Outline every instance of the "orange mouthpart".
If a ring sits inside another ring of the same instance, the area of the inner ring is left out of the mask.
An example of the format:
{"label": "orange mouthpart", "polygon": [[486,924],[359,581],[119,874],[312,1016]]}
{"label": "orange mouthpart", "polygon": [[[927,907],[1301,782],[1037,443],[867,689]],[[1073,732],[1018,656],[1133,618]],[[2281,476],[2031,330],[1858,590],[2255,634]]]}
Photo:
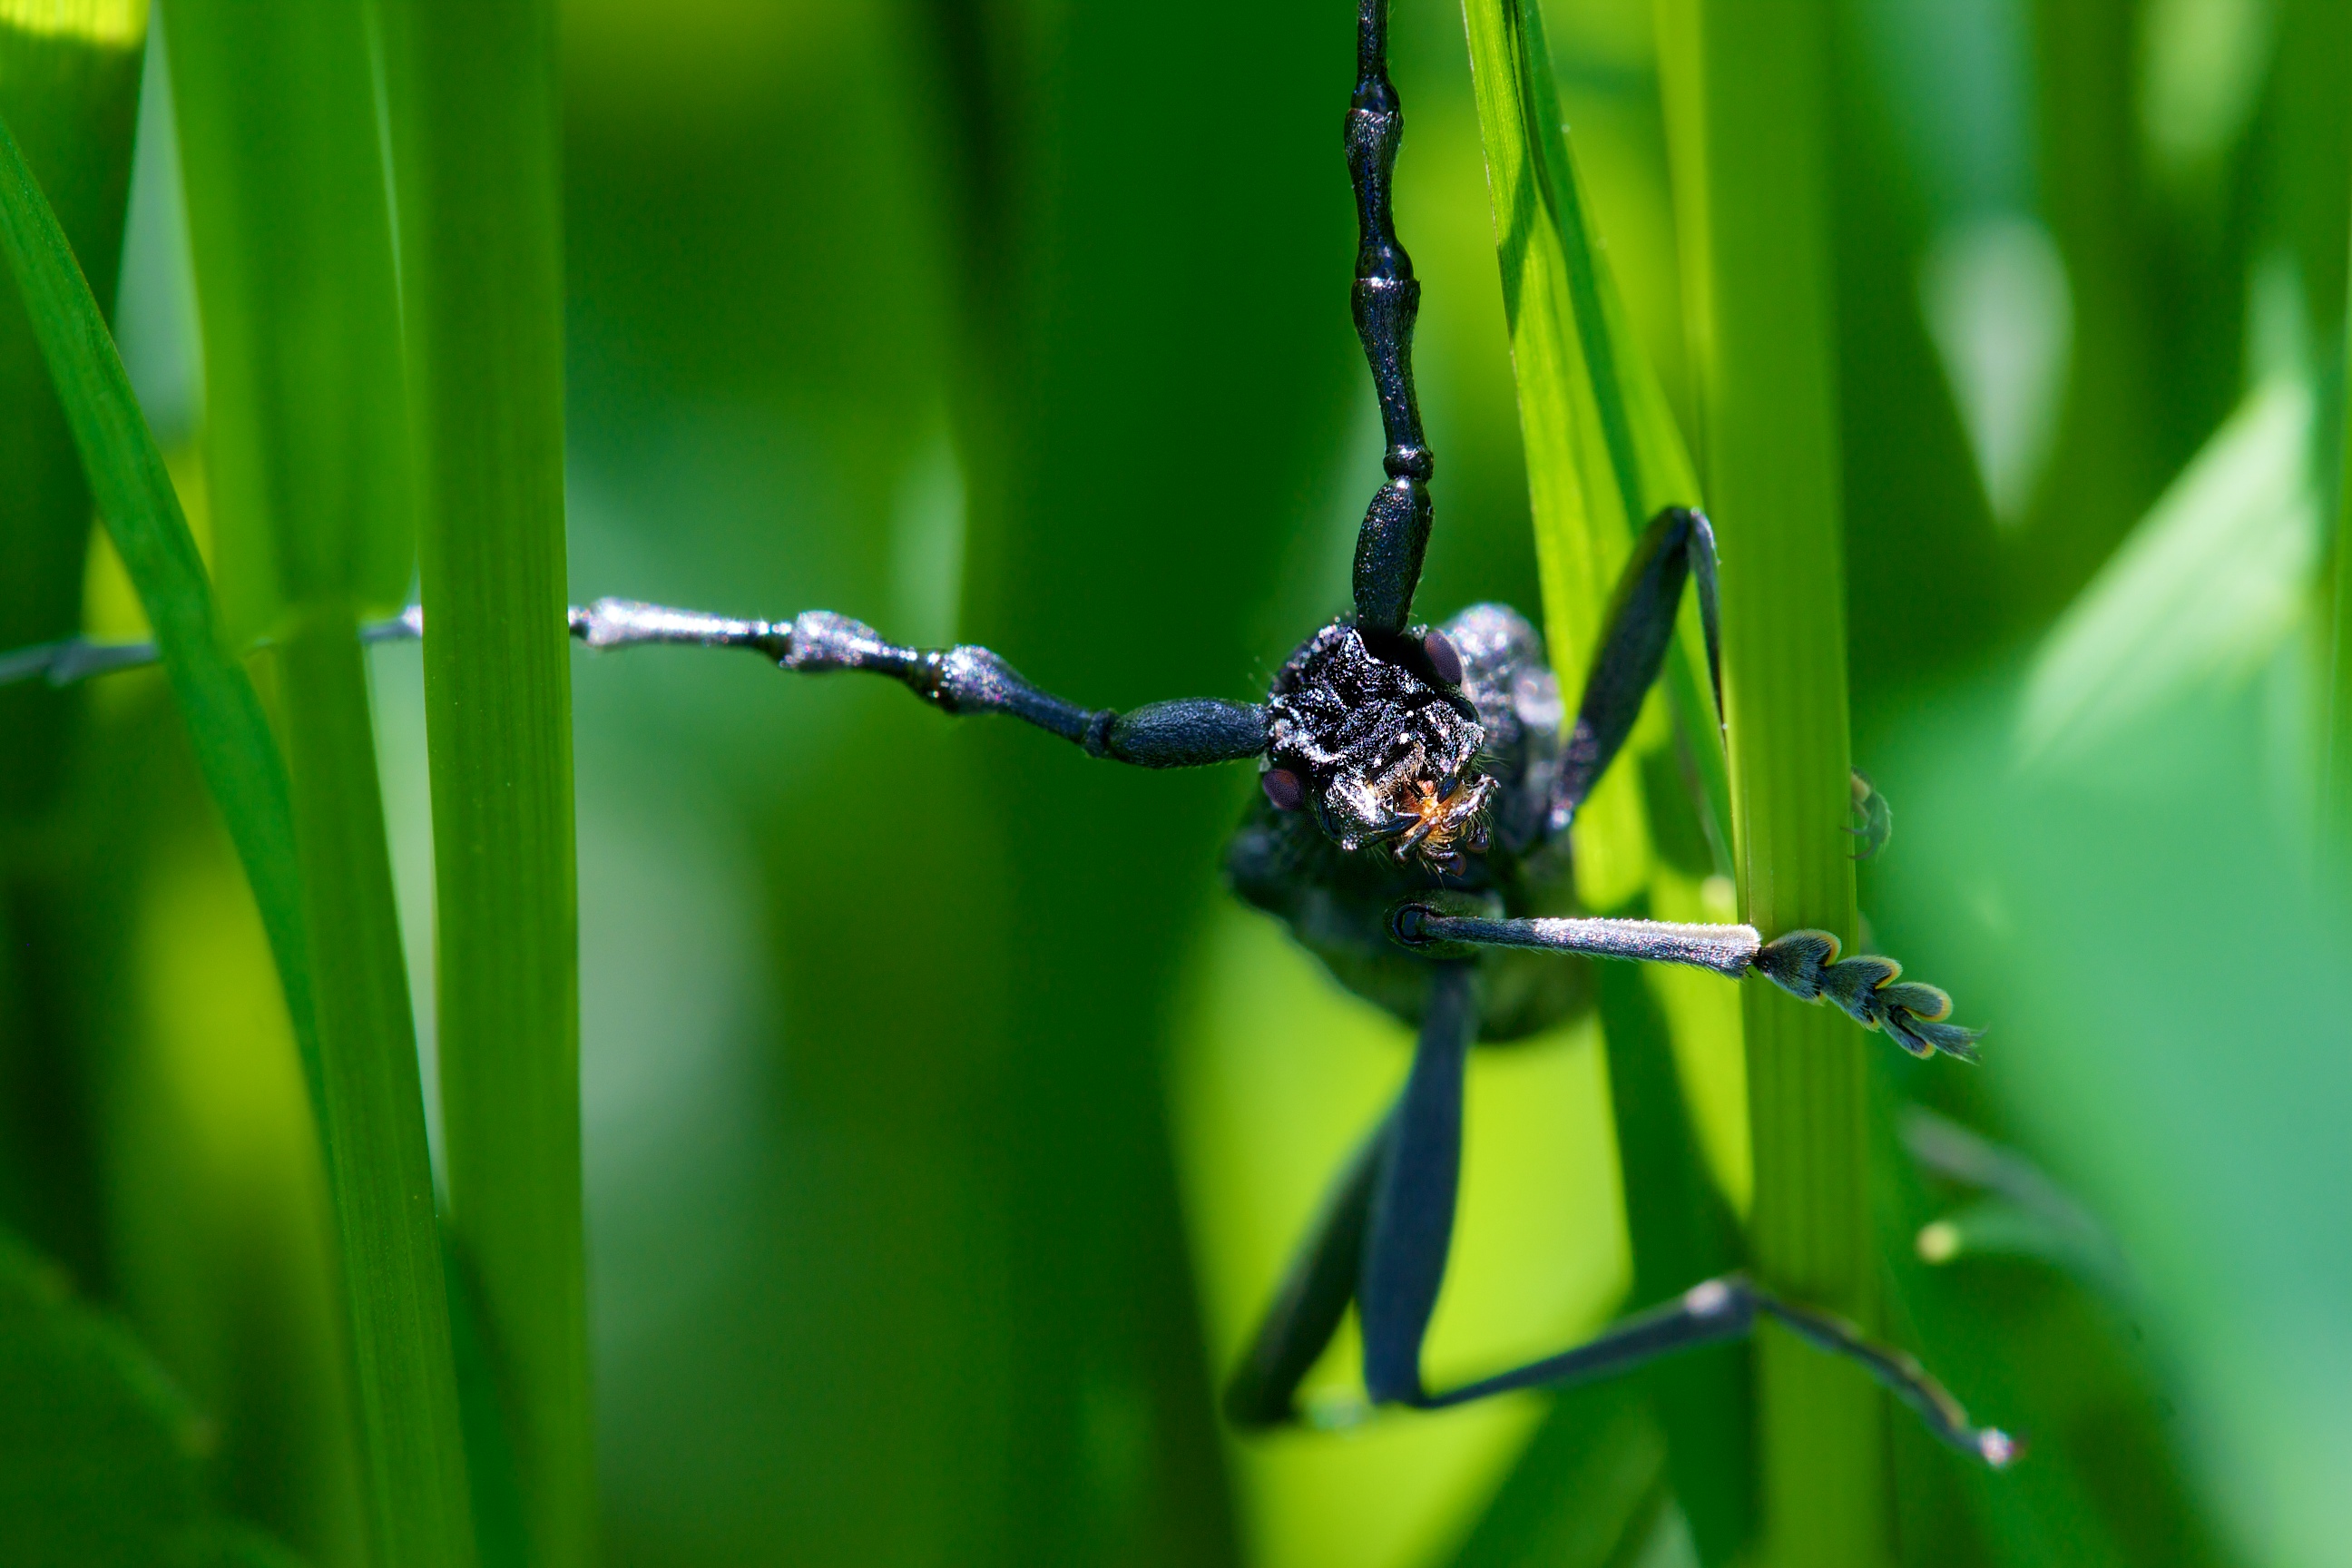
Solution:
{"label": "orange mouthpart", "polygon": [[1486,793],[1480,783],[1466,784],[1449,794],[1441,794],[1435,784],[1423,780],[1414,782],[1412,795],[1397,803],[1397,809],[1413,818],[1415,825],[1402,837],[1397,850],[1400,857],[1417,847],[1440,851],[1450,848],[1469,828]]}

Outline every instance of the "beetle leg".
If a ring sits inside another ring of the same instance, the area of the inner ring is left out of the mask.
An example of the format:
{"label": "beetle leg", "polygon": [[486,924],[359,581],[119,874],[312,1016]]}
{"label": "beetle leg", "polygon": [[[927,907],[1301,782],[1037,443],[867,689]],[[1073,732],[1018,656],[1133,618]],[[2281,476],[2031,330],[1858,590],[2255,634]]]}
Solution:
{"label": "beetle leg", "polygon": [[1950,996],[1937,986],[1899,980],[1903,967],[1892,959],[1865,954],[1841,961],[1839,939],[1825,931],[1799,930],[1765,943],[1753,961],[1754,969],[1790,994],[1806,1001],[1829,1000],[1867,1029],[1883,1029],[1913,1056],[1924,1058],[1940,1052],[1967,1060],[1976,1060],[1974,1043],[1983,1032],[1948,1022],[1952,1007]]}
{"label": "beetle leg", "polygon": [[1435,967],[1432,994],[1410,1077],[1394,1107],[1358,1150],[1329,1194],[1307,1241],[1295,1258],[1225,1394],[1226,1413],[1239,1426],[1268,1426],[1296,1417],[1296,1388],[1335,1333],[1351,1299],[1358,1301],[1364,1326],[1366,1384],[1375,1401],[1410,1399],[1419,1394],[1418,1352],[1444,1272],[1458,1182],[1463,1085],[1468,1049],[1476,1034],[1477,1017],[1472,966],[1449,963]]}
{"label": "beetle leg", "polygon": [[1802,1001],[1830,1001],[1867,1029],[1885,1031],[1912,1055],[1925,1058],[1939,1052],[1972,1061],[1981,1032],[1948,1022],[1952,1001],[1939,987],[1901,980],[1902,966],[1891,959],[1867,954],[1841,960],[1839,940],[1826,931],[1800,929],[1766,943],[1753,926],[1595,918],[1490,918],[1446,913],[1425,903],[1407,901],[1392,910],[1390,930],[1401,944],[1440,959],[1465,959],[1483,947],[1520,947],[1605,958],[1670,963],[1705,968],[1734,979],[1758,973]]}
{"label": "beetle leg", "polygon": [[973,646],[929,650],[896,646],[862,623],[827,611],[805,611],[789,622],[740,621],[608,597],[569,613],[572,634],[593,649],[669,642],[750,647],[794,673],[865,672],[898,679],[925,701],[950,713],[1001,712],[1022,720],[1082,746],[1089,754],[1153,768],[1203,765],[1259,755],[1265,745],[1265,710],[1260,706],[1204,698],[1153,703],[1123,714],[1111,710],[1088,710],[1036,688],[994,651]]}
{"label": "beetle leg", "polygon": [[1423,1394],[1419,1366],[1422,1344],[1444,1279],[1458,1191],[1464,1088],[1467,1052],[1477,1033],[1478,1013],[1475,967],[1448,962],[1437,965],[1410,1077],[1391,1118],[1387,1147],[1373,1187],[1358,1282],[1366,1389],[1374,1403],[1417,1401]]}
{"label": "beetle leg", "polygon": [[[1437,969],[1410,1078],[1399,1103],[1340,1190],[1351,1195],[1368,1166],[1370,1198],[1357,1297],[1363,1325],[1365,1384],[1371,1401],[1434,1410],[1521,1388],[1589,1380],[1627,1372],[1665,1355],[1749,1334],[1759,1316],[1773,1319],[1819,1350],[1859,1363],[1918,1414],[1935,1436],[1999,1468],[2014,1458],[2016,1443],[1998,1428],[1972,1426],[1960,1405],[1907,1354],[1868,1340],[1843,1319],[1786,1300],[1738,1274],[1707,1281],[1576,1348],[1454,1389],[1432,1393],[1421,1380],[1420,1352],[1444,1271],[1458,1192],[1463,1095],[1467,1052],[1478,1026],[1475,970],[1466,963],[1444,962]],[[1328,1272],[1328,1251],[1316,1258],[1324,1275],[1321,1302],[1333,1328],[1345,1303]],[[1755,942],[1750,928],[1679,927],[1681,932],[1727,931],[1733,945]],[[1318,1271],[1302,1258],[1293,1280]],[[1633,927],[1661,922],[1576,922]],[[1345,1198],[1332,1212],[1353,1214]]]}
{"label": "beetle leg", "polygon": [[1564,827],[1622,748],[1664,666],[1686,579],[1695,579],[1707,654],[1709,676],[1718,715],[1722,710],[1715,541],[1705,514],[1685,508],[1667,508],[1650,522],[1636,544],[1614,593],[1602,639],[1591,668],[1554,794],[1550,825],[1555,832]]}
{"label": "beetle leg", "polygon": [[1696,1286],[1673,1301],[1627,1319],[1584,1345],[1448,1391],[1405,1401],[1423,1409],[1443,1408],[1517,1389],[1576,1383],[1620,1374],[1676,1352],[1746,1337],[1760,1317],[1774,1320],[1815,1348],[1861,1365],[1914,1411],[1937,1437],[1999,1469],[2017,1457],[2017,1440],[1999,1428],[1972,1426],[1963,1407],[1908,1354],[1865,1338],[1853,1325],[1832,1314],[1789,1301],[1736,1273]]}
{"label": "beetle leg", "polygon": [[1385,1117],[1358,1147],[1326,1198],[1306,1240],[1295,1257],[1223,1393],[1227,1418],[1243,1428],[1264,1428],[1295,1419],[1297,1386],[1328,1346],[1354,1297],[1374,1184],[1385,1162],[1392,1118]]}

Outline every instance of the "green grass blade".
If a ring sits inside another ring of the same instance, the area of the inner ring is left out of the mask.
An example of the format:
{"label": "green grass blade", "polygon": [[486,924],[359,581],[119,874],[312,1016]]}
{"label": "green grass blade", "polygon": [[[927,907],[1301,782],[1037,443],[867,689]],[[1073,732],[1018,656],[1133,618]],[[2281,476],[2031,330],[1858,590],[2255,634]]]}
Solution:
{"label": "green grass blade", "polygon": [[[1699,500],[1679,436],[1608,276],[1567,141],[1539,11],[1514,0],[1465,0],[1465,11],[1502,271],[1550,647],[1568,690],[1577,690],[1633,535],[1662,505]],[[1664,1020],[1640,975],[1603,974],[1600,998],[1635,1272],[1633,1305],[1646,1305],[1737,1264],[1731,1225],[1700,1158]],[[1738,1362],[1717,1357],[1672,1368],[1654,1380],[1672,1454],[1673,1479],[1707,1562],[1724,1561],[1746,1531],[1745,1410]],[[1651,853],[1637,756],[1629,755],[1580,813],[1576,828],[1580,891],[1588,908],[1647,914]],[[1695,753],[1720,762],[1710,706],[1698,708]],[[1685,659],[1676,658],[1678,686],[1696,693]]]}
{"label": "green grass blade", "polygon": [[1563,1390],[1528,1452],[1449,1563],[1451,1568],[1497,1568],[1540,1563],[1551,1568],[1601,1568],[1634,1560],[1657,1522],[1666,1446],[1635,1384],[1609,1381]]}
{"label": "green grass blade", "polygon": [[[1843,837],[1849,752],[1824,128],[1830,17],[1826,5],[1780,5],[1756,0],[1664,0],[1660,26],[1678,174],[1697,183],[1683,195],[1697,211],[1696,289],[1711,500],[1723,552],[1725,653],[1736,847],[1743,910],[1769,935],[1806,926],[1854,934],[1853,872]],[[1744,991],[1755,1193],[1749,1237],[1759,1273],[1789,1293],[1868,1323],[1875,1315],[1876,1266],[1866,1208],[1864,1056],[1874,1042],[1835,1015],[1754,985]],[[1857,1370],[1831,1363],[1783,1334],[1767,1333],[1759,1345],[1759,1421],[1764,1538],[1769,1561],[1827,1568],[1881,1561],[1889,1510],[1882,1398]]]}
{"label": "green grass blade", "polygon": [[[1555,86],[1538,17],[1515,0],[1468,0],[1465,6],[1511,338],[1549,646],[1572,705],[1585,673],[1583,663],[1599,643],[1611,588],[1628,552],[1640,504],[1638,470],[1622,400],[1597,395],[1603,378],[1614,390],[1614,350],[1603,332],[1581,333],[1579,321],[1598,318],[1597,285],[1566,163]],[[1632,770],[1613,770],[1579,815],[1575,831],[1580,890],[1588,908],[1612,909],[1638,891],[1648,878],[1648,839]]]}
{"label": "green grass blade", "polygon": [[[80,26],[40,26],[11,14],[0,21],[0,110],[52,203],[75,255],[90,258],[89,283],[102,309],[110,310],[122,242],[145,27],[126,2],[118,27],[94,14]],[[0,412],[11,433],[0,446],[0,648],[66,638],[79,630],[90,520],[89,495],[38,343],[15,291],[0,292]],[[19,761],[0,778],[0,816],[28,812],[52,798],[63,765],[66,734],[79,696],[29,683],[0,691],[0,729],[10,735]]]}
{"label": "green grass blade", "polygon": [[[1465,10],[1503,277],[1546,606],[1546,635],[1570,692],[1583,672],[1577,661],[1597,643],[1601,619],[1632,538],[1663,506],[1700,504],[1700,486],[1660,384],[1633,331],[1598,239],[1562,116],[1540,12],[1516,0],[1465,0]],[[1579,818],[1579,877],[1589,900],[1614,904],[1646,880],[1646,839],[1626,810],[1632,783],[1607,782]],[[1695,610],[1687,614],[1665,683],[1717,824],[1727,824],[1727,791]]]}
{"label": "green grass blade", "polygon": [[324,1104],[289,793],[283,765],[250,679],[218,639],[207,577],[160,455],[141,413],[103,319],[52,211],[6,128],[0,125],[0,246],[17,280],[74,438],[94,500],[144,608],[205,780],[246,868],[279,971],[315,1103]]}
{"label": "green grass blade", "polygon": [[553,7],[543,0],[403,0],[386,7],[394,41],[394,109],[415,426],[419,445],[425,665],[436,870],[438,1032],[451,1228],[481,1305],[487,1351],[501,1390],[534,1564],[570,1568],[592,1558],[594,1512],[585,1321],[578,1077],[578,971],[568,646],[564,619],[562,309]]}
{"label": "green grass blade", "polygon": [[[101,309],[111,309],[124,229],[146,27],[125,5],[125,15],[28,18],[17,14],[0,23],[0,120],[12,127],[77,256],[91,258],[89,282]],[[72,979],[34,933],[67,930],[63,889],[29,870],[21,850],[40,842],[52,813],[68,796],[64,784],[89,700],[80,690],[28,681],[0,689],[0,731],[10,754],[0,784],[0,883],[10,904],[0,958],[0,1083],[82,1082],[91,1058],[88,1032],[73,1026]],[[0,285],[0,648],[54,642],[79,630],[93,509],[74,442],[18,290]],[[87,1094],[32,1092],[21,1087],[0,1100],[0,1215],[88,1280],[102,1278],[106,1247]]]}
{"label": "green grass blade", "polygon": [[464,1568],[476,1560],[448,1314],[417,1063],[382,815],[362,654],[347,614],[306,619],[283,644],[278,661],[312,942],[332,1155],[329,1171],[344,1245],[343,1277],[351,1317],[372,1531],[379,1562]]}
{"label": "green grass blade", "polygon": [[253,5],[173,0],[171,54],[207,367],[209,464],[224,594],[242,596],[242,629],[279,635],[278,670],[315,988],[331,1177],[341,1227],[375,1559],[387,1564],[466,1564],[476,1555],[422,1094],[357,625],[361,611],[400,597],[408,575],[407,458],[390,217],[373,108],[369,29],[359,0]]}
{"label": "green grass blade", "polygon": [[216,589],[225,634],[233,646],[279,633],[285,614],[347,601],[355,613],[383,616],[405,602],[415,562],[402,378],[399,304],[363,0],[230,5],[219,0],[167,0],[168,47],[205,361],[207,483],[212,505]]}

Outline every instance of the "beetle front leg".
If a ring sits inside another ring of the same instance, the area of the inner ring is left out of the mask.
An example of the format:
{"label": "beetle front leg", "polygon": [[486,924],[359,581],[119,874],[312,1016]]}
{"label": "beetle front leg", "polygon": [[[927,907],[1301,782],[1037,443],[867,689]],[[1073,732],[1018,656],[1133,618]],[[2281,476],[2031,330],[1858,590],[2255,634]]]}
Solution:
{"label": "beetle front leg", "polygon": [[1977,1059],[1974,1043],[1984,1032],[1950,1023],[1951,999],[1940,987],[1900,980],[1901,963],[1874,954],[1840,960],[1841,942],[1832,932],[1800,929],[1762,946],[1751,963],[1755,971],[1805,1002],[1830,1000],[1867,1029],[1883,1029],[1913,1056],[1926,1058],[1940,1052],[1969,1062]]}
{"label": "beetle front leg", "polygon": [[1894,960],[1869,954],[1841,960],[1839,939],[1826,931],[1800,929],[1766,943],[1753,926],[1593,918],[1490,918],[1449,912],[1417,900],[1401,904],[1391,912],[1391,931],[1400,943],[1433,957],[1466,957],[1485,947],[1518,947],[1639,962],[1663,962],[1704,968],[1733,979],[1758,973],[1802,1001],[1830,1001],[1866,1029],[1884,1031],[1915,1057],[1944,1054],[1972,1061],[1981,1032],[1948,1022],[1952,999],[1938,987],[1899,979],[1903,967]]}

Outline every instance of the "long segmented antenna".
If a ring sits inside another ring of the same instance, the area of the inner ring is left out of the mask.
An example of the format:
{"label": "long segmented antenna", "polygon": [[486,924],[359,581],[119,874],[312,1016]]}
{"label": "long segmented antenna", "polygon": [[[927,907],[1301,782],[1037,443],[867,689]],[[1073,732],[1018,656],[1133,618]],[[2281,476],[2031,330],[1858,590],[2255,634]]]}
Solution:
{"label": "long segmented antenna", "polygon": [[[38,679],[54,688],[68,687],[96,677],[153,665],[161,658],[157,645],[152,640],[124,641],[95,640],[79,636],[0,653],[0,687]],[[421,636],[421,608],[412,605],[394,617],[362,625],[358,635],[363,643],[412,640]]]}
{"label": "long segmented antenna", "polygon": [[[1027,722],[1082,747],[1089,755],[1153,768],[1201,766],[1258,756],[1265,747],[1265,710],[1256,705],[1201,697],[1157,702],[1125,711],[1082,707],[1034,686],[999,655],[977,646],[927,649],[898,646],[860,622],[826,611],[808,611],[786,621],[744,619],[610,597],[566,611],[569,635],[593,650],[677,644],[748,649],[792,673],[861,672],[894,679],[928,704],[950,714],[1001,713]],[[0,655],[0,685],[42,677],[56,687],[157,661],[154,643],[96,643],[76,637]],[[363,643],[412,640],[424,635],[423,608],[412,605],[396,617],[362,626],[358,635]]]}
{"label": "long segmented antenna", "polygon": [[1387,444],[1383,465],[1389,480],[1375,493],[1360,531],[1353,568],[1353,592],[1359,628],[1372,634],[1401,635],[1407,625],[1431,528],[1432,504],[1427,485],[1433,467],[1423,431],[1412,380],[1412,343],[1421,292],[1409,257],[1395,235],[1392,216],[1392,169],[1403,130],[1400,100],[1387,73],[1385,56],[1389,0],[1360,0],[1358,78],[1346,121],[1345,142],[1359,215],[1360,240],[1352,310],[1378,395]]}

